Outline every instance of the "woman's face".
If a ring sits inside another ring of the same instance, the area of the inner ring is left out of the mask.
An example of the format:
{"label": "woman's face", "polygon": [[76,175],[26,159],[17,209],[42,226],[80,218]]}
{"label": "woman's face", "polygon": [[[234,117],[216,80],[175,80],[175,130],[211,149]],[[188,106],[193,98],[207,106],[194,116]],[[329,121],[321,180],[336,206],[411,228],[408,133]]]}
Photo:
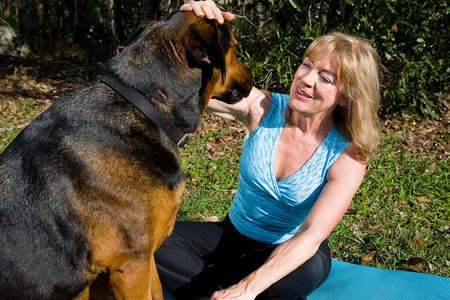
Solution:
{"label": "woman's face", "polygon": [[289,105],[294,111],[312,116],[323,117],[331,116],[333,111],[337,105],[346,105],[342,101],[338,101],[337,97],[339,90],[339,85],[337,77],[337,68],[333,62],[332,58],[328,57],[326,59],[315,61],[305,58],[303,62],[296,71],[290,90],[290,98]]}

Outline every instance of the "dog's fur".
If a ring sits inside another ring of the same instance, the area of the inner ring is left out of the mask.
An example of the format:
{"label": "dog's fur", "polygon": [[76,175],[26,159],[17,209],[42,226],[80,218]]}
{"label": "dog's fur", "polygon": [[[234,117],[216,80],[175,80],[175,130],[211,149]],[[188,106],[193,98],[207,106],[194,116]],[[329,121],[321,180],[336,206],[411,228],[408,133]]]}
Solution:
{"label": "dog's fur", "polygon": [[[112,295],[116,299],[162,299],[162,292],[154,261],[153,254],[172,229],[185,184],[176,144],[161,130],[128,102],[103,83],[95,83],[63,96],[25,128],[0,157],[0,294],[2,299],[71,299],[103,298]],[[112,73],[145,96],[179,128],[186,132],[194,131],[210,97],[234,104],[251,91],[251,76],[235,55],[237,41],[227,26],[195,16],[190,12],[176,12],[157,22],[150,22],[140,27],[127,47],[105,64],[105,72]],[[103,294],[105,286],[111,294]]]}

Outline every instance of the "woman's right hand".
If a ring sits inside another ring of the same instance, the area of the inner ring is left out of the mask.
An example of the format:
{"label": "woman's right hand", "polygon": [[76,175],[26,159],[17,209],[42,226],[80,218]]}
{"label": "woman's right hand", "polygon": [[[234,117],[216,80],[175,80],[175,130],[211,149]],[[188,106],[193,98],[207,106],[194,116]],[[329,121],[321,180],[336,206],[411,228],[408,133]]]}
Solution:
{"label": "woman's right hand", "polygon": [[179,10],[186,11],[193,11],[197,17],[205,17],[208,19],[215,19],[219,24],[223,24],[225,21],[228,22],[232,21],[234,19],[234,15],[229,12],[222,12],[217,6],[214,1],[210,0],[206,0],[204,1],[200,1],[190,2],[181,6]]}

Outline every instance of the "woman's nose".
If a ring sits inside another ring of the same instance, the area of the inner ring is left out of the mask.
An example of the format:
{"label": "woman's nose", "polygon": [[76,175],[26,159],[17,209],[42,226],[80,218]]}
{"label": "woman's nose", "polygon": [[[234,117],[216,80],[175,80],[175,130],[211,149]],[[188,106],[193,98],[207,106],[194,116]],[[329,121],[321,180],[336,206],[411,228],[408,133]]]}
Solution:
{"label": "woman's nose", "polygon": [[317,76],[317,72],[313,71],[315,70],[310,70],[310,71],[306,73],[301,76],[301,80],[307,85],[309,86],[313,86]]}

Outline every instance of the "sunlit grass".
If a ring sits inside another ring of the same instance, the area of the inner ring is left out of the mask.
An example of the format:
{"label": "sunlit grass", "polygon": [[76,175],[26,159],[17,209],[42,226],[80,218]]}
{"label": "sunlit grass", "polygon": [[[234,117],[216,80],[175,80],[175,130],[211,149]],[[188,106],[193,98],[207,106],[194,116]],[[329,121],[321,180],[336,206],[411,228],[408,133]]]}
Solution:
{"label": "sunlit grass", "polygon": [[[449,253],[448,249],[449,229],[449,184],[448,180],[449,162],[448,157],[440,158],[434,155],[412,157],[414,149],[404,148],[399,152],[397,143],[403,143],[402,135],[385,133],[385,138],[378,157],[372,161],[368,167],[366,176],[347,213],[328,239],[335,258],[349,262],[390,269],[409,270],[449,276]],[[208,133],[190,142],[182,152],[182,163],[187,179],[187,187],[179,214],[179,220],[194,220],[201,221],[216,215],[220,220],[225,216],[234,195],[238,180],[238,164],[241,142],[235,142],[233,146],[224,145],[222,149],[215,149],[229,154],[226,158],[212,157],[208,147],[208,141],[213,133]]]}
{"label": "sunlit grass", "polygon": [[[394,150],[395,143],[402,143],[401,137],[397,135],[386,135],[386,139],[381,147],[379,157],[370,164],[364,181],[353,201],[348,213],[337,227],[329,239],[335,256],[346,261],[391,269],[404,269],[429,272],[434,274],[449,275],[449,253],[448,249],[449,227],[449,187],[448,178],[449,162],[448,157],[439,160],[431,155],[412,158],[411,154],[413,150],[406,148],[399,152]],[[373,258],[365,260],[365,255],[375,251]]]}

